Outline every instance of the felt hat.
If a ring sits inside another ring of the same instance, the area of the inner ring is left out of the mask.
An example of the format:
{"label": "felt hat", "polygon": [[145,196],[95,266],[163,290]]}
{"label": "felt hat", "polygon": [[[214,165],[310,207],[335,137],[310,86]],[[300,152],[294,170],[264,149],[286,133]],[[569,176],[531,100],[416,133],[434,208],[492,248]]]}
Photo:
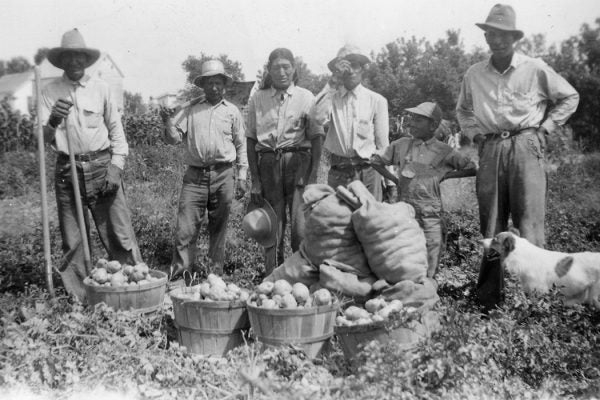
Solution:
{"label": "felt hat", "polygon": [[100,56],[100,52],[99,50],[86,47],[83,37],[76,27],[75,29],[67,32],[62,36],[61,45],[62,46],[50,49],[47,54],[47,58],[51,64],[60,69],[63,69],[61,57],[65,52],[76,52],[85,54],[87,58],[86,68],[94,64]]}
{"label": "felt hat", "polygon": [[193,83],[197,86],[202,86],[203,79],[213,76],[220,75],[225,78],[226,84],[227,86],[233,82],[233,78],[225,72],[224,64],[219,60],[208,60],[203,63],[201,67],[201,74],[195,78]]}
{"label": "felt hat", "polygon": [[276,214],[269,202],[265,200],[262,205],[259,205],[252,201],[248,206],[247,212],[242,221],[242,227],[246,235],[254,239],[263,247],[268,248],[275,246],[279,235],[278,228],[279,226]]}
{"label": "felt hat", "polygon": [[483,23],[475,23],[478,27],[484,30],[488,30],[489,28],[493,28],[504,31],[516,33],[518,41],[524,36],[523,31],[516,29],[516,14],[514,10],[510,5],[500,4],[495,4],[492,8],[485,22]]}
{"label": "felt hat", "polygon": [[357,46],[351,44],[347,44],[338,51],[337,56],[328,63],[328,67],[332,72],[336,72],[335,68],[335,64],[341,59],[345,59],[351,62],[356,62],[363,66],[370,63],[370,59],[365,55],[362,52]]}
{"label": "felt hat", "polygon": [[442,116],[442,111],[440,107],[436,103],[430,102],[424,102],[415,107],[405,109],[405,111],[410,113],[424,116],[432,120],[437,123],[441,122]]}

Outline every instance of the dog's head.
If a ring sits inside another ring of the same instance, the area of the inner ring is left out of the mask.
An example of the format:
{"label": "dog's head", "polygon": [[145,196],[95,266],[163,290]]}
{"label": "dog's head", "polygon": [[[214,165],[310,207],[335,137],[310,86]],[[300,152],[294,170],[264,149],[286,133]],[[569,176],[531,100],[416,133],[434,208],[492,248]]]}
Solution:
{"label": "dog's head", "polygon": [[503,259],[505,258],[515,249],[516,239],[518,236],[518,231],[511,230],[511,231],[502,232],[497,234],[494,238],[490,239],[483,239],[482,242],[484,247],[487,251],[489,256],[499,255]]}

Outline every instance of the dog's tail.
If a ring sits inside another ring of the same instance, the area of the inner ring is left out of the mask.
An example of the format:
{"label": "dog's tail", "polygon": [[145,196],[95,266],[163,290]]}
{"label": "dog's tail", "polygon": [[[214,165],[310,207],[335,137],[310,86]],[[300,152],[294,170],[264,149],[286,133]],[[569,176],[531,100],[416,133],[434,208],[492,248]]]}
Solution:
{"label": "dog's tail", "polygon": [[572,265],[574,260],[572,256],[567,256],[558,261],[558,262],[555,267],[555,271],[558,277],[560,278],[567,274],[571,268]]}

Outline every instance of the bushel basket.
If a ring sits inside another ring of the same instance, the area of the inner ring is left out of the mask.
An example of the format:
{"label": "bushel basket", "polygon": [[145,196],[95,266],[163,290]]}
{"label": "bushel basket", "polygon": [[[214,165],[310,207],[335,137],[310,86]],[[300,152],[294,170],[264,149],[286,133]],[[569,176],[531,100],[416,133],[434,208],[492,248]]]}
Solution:
{"label": "bushel basket", "polygon": [[140,285],[128,286],[99,286],[84,284],[86,290],[88,303],[92,306],[103,302],[108,306],[116,310],[132,310],[145,313],[155,311],[162,307],[167,283],[167,274],[163,272],[155,270],[150,270],[149,274],[154,277],[159,278],[159,280]]}
{"label": "bushel basket", "polygon": [[207,355],[223,356],[230,350],[244,343],[243,330],[247,331],[250,327],[246,305],[242,302],[195,300],[191,300],[185,295],[192,290],[186,287],[179,287],[169,293],[172,300],[175,322],[178,332],[178,342],[192,353]]}

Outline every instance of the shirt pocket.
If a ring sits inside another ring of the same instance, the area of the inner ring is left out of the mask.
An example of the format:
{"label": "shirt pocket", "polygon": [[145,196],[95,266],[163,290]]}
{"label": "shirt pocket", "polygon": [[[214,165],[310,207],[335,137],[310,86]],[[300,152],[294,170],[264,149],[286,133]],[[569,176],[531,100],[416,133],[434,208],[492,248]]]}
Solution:
{"label": "shirt pocket", "polygon": [[358,137],[364,140],[366,140],[373,139],[373,135],[372,133],[374,128],[373,127],[372,121],[363,119],[358,120],[357,129],[357,133]]}
{"label": "shirt pocket", "polygon": [[103,106],[87,101],[82,101],[81,106],[83,117],[83,122],[86,128],[93,129],[98,128],[102,122],[103,118]]}
{"label": "shirt pocket", "polygon": [[306,121],[307,115],[305,114],[301,114],[303,115],[291,115],[287,117],[287,125],[289,130],[297,132],[302,131],[305,129],[306,125]]}
{"label": "shirt pocket", "polygon": [[513,105],[517,110],[529,110],[531,107],[534,101],[535,94],[531,92],[524,92],[516,91],[512,92],[510,98]]}

